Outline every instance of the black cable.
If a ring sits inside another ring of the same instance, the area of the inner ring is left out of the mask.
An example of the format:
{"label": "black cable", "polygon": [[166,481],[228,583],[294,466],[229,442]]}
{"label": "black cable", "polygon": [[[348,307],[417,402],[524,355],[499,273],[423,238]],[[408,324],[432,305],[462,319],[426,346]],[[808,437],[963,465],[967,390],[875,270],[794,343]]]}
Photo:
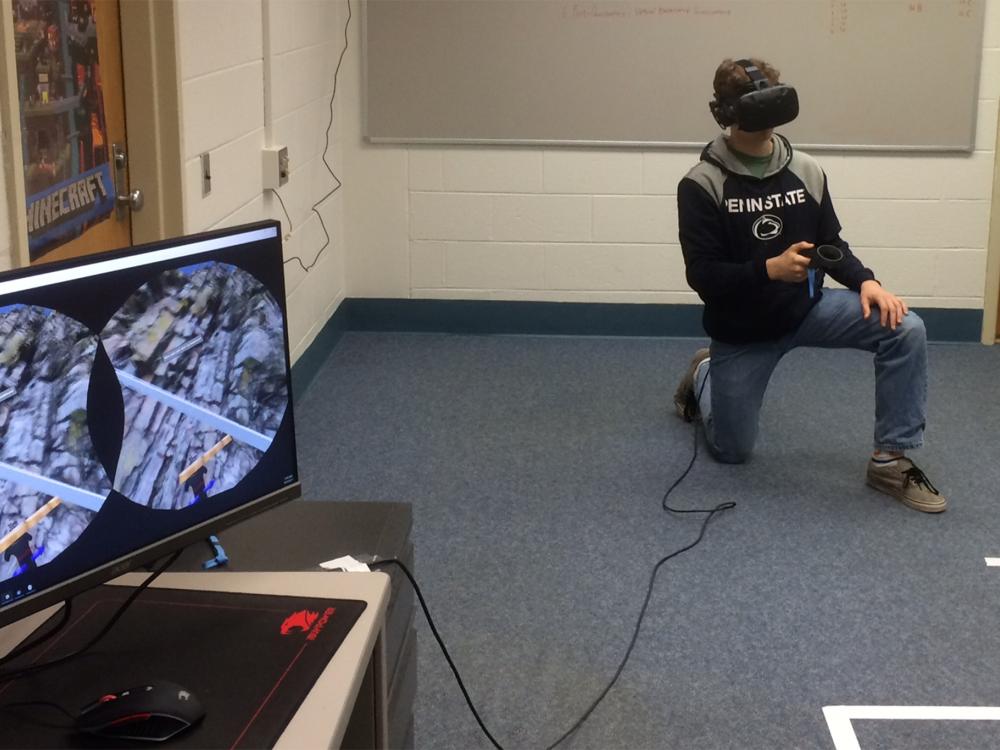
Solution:
{"label": "black cable", "polygon": [[716,513],[735,507],[735,503],[724,503],[710,510],[691,512],[703,512],[708,514],[702,523],[699,533],[695,541],[661,558],[655,565],[651,574],[645,597],[638,616],[633,634],[624,656],[613,676],[607,685],[571,728],[551,744],[547,746],[546,750],[551,750],[563,742],[577,730],[585,722],[615,684],[622,673],[636,644],[652,593],[656,577],[661,567],[669,560],[693,548],[701,542],[709,523]]}
{"label": "black cable", "polygon": [[[631,639],[623,658],[609,683],[573,726],[545,749],[551,750],[567,739],[585,722],[615,684],[623,671],[637,641],[659,570],[667,561],[693,548],[701,542],[709,524],[716,514],[737,507],[735,502],[722,503],[710,509],[678,509],[667,505],[667,499],[689,474],[695,463],[698,455],[699,432],[700,420],[695,420],[694,441],[692,456],[685,470],[669,487],[662,498],[661,507],[665,510],[676,513],[698,513],[707,514],[701,525],[699,533],[694,542],[663,557],[655,564]],[[699,403],[708,380],[707,376],[703,381],[695,400]]]}
{"label": "black cable", "polygon": [[[697,459],[699,446],[699,428],[703,425],[700,416],[694,420],[694,439],[692,456],[685,470],[667,490],[662,499],[661,507],[665,510],[675,513],[713,513],[718,511],[731,509],[735,507],[736,503],[724,503],[712,509],[680,509],[667,506],[667,499],[674,490],[689,474]],[[707,373],[695,398],[695,403],[699,405],[708,381]],[[693,377],[698,376],[696,367]]]}
{"label": "black cable", "polygon": [[39,672],[75,659],[90,649],[104,638],[140,594],[157,578],[175,562],[184,550],[182,548],[169,557],[166,562],[145,579],[131,594],[99,632],[87,643],[76,651],[62,657],[38,664],[34,664],[8,672],[0,672],[0,684],[12,681],[21,677]]}
{"label": "black cable", "polygon": [[700,421],[696,421],[694,427],[694,442],[692,456],[687,466],[683,472],[667,490],[662,499],[661,505],[662,509],[676,513],[701,513],[710,511],[702,509],[679,509],[671,507],[667,505],[667,500],[676,487],[687,477],[694,465],[698,455],[699,431]]}
{"label": "black cable", "polygon": [[352,16],[351,0],[347,0],[348,17],[344,29],[344,45],[339,57],[335,71],[333,89],[329,104],[330,118],[325,134],[325,145],[322,155],[322,160],[327,170],[336,183],[334,188],[312,205],[311,209],[317,216],[326,239],[322,246],[308,265],[304,264],[301,258],[296,255],[283,260],[285,264],[296,261],[307,274],[317,263],[320,257],[330,243],[330,237],[318,207],[339,190],[343,184],[335,173],[327,160],[327,154],[330,144],[330,131],[332,127],[334,115],[334,101],[336,97],[339,75],[343,60],[349,46],[349,29]]}
{"label": "black cable", "polygon": [[[0,713],[6,713],[14,715],[22,721],[38,726],[55,729],[66,730],[73,729],[76,724],[76,718],[68,709],[58,704],[47,701],[26,701],[22,702],[16,702],[0,705]],[[54,723],[22,715],[23,714],[15,709],[41,707],[53,709],[66,716],[72,721],[68,724],[62,723]]]}
{"label": "black cable", "polygon": [[72,597],[65,600],[62,612],[62,617],[59,622],[46,632],[27,643],[7,653],[4,657],[0,658],[0,667],[8,663],[25,653],[41,645],[62,630],[68,622],[71,615],[72,607]]}
{"label": "black cable", "polygon": [[293,224],[288,211],[286,207],[280,194],[276,189],[272,188],[268,188],[277,198],[285,215],[288,222],[288,234],[293,233]]}
{"label": "black cable", "polygon": [[[697,459],[700,420],[695,421],[693,455],[685,470],[671,485],[664,494],[661,505],[663,509],[675,513],[699,513],[706,514],[695,541],[661,558],[654,566],[632,635],[623,657],[610,681],[575,723],[555,741],[547,746],[545,750],[552,750],[576,732],[585,722],[614,686],[623,672],[637,642],[659,570],[665,563],[697,546],[703,539],[709,524],[717,514],[735,508],[736,502],[725,502],[708,509],[678,509],[667,505],[667,499],[689,474]],[[489,740],[499,750],[503,749],[487,728],[475,707],[460,675],[434,623],[422,593],[412,574],[402,562],[396,559],[374,560],[369,566],[375,568],[393,564],[402,570],[413,587],[432,632],[454,675],[461,691],[479,726]],[[696,400],[700,402],[708,377],[702,381]]]}
{"label": "black cable", "polygon": [[479,726],[486,736],[497,750],[503,750],[503,748],[488,730],[474,705],[461,677],[434,623],[422,593],[414,577],[405,564],[397,559],[378,560],[371,562],[370,567],[377,568],[392,564],[400,568],[408,579],[414,589],[430,628],[455,677],[461,691]]}
{"label": "black cable", "polygon": [[[659,504],[664,510],[668,510],[672,513],[712,513],[718,510],[729,510],[736,507],[736,503],[724,503],[710,510],[706,508],[671,508],[667,503],[667,499],[680,483],[684,481],[698,459],[698,430],[702,425],[700,414],[694,421],[694,448],[691,452],[691,459],[683,473],[676,479],[663,496],[663,502]],[[701,382],[701,386],[698,390],[698,394],[695,398],[695,403],[701,404],[701,396],[705,391],[705,387],[708,383],[708,374]],[[699,370],[695,369],[694,376],[698,375]]]}

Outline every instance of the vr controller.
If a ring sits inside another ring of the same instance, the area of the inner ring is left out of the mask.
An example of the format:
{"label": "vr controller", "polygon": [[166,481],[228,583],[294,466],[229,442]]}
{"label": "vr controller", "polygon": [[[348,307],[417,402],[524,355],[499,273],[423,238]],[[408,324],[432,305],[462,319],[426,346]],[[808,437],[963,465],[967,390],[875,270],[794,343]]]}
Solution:
{"label": "vr controller", "polygon": [[800,254],[810,258],[810,263],[808,269],[808,289],[809,297],[814,298],[816,291],[815,284],[816,268],[820,268],[827,272],[835,270],[845,262],[845,255],[839,247],[833,245],[825,244],[815,247],[800,251]]}
{"label": "vr controller", "polygon": [[833,271],[840,267],[845,261],[845,256],[843,252],[839,247],[833,245],[826,244],[800,251],[800,254],[810,258],[809,269],[820,268],[826,271]]}
{"label": "vr controller", "polygon": [[742,59],[736,62],[743,67],[750,80],[751,90],[734,99],[713,100],[709,104],[711,112],[719,125],[724,128],[736,124],[742,131],[751,132],[764,130],[788,123],[797,117],[799,110],[797,92],[792,86],[784,84],[772,84],[750,60]]}

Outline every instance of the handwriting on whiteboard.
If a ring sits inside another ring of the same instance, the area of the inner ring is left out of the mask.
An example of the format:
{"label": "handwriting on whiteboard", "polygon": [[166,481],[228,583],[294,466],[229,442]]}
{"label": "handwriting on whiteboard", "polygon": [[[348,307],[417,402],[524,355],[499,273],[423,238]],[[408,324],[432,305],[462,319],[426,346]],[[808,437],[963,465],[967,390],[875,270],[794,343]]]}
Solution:
{"label": "handwriting on whiteboard", "polygon": [[830,0],[829,17],[829,32],[831,35],[844,34],[848,32],[848,4],[847,0]]}
{"label": "handwriting on whiteboard", "polygon": [[[598,21],[640,19],[644,20],[718,17],[723,18],[734,15],[734,10],[730,7],[713,6],[707,2],[673,4],[669,2],[618,0],[580,0],[576,2],[561,3],[561,15],[564,20],[577,21]],[[972,19],[976,17],[980,0],[893,0],[890,6],[912,16],[924,16],[933,11],[940,13],[950,6],[959,18]],[[835,36],[848,34],[851,29],[852,0],[826,0],[827,9],[825,25],[829,34]],[[855,26],[860,19],[854,17]]]}
{"label": "handwriting on whiteboard", "polygon": [[[928,0],[908,0],[904,5],[910,14],[923,14],[927,11],[934,10],[940,11],[942,5],[940,1]],[[959,18],[973,19],[977,0],[952,0],[952,3]]]}
{"label": "handwriting on whiteboard", "polygon": [[562,18],[573,20],[610,20],[636,18],[650,19],[654,18],[711,17],[723,17],[732,15],[733,11],[728,9],[689,5],[675,5],[655,3],[589,2],[576,2],[562,7]]}

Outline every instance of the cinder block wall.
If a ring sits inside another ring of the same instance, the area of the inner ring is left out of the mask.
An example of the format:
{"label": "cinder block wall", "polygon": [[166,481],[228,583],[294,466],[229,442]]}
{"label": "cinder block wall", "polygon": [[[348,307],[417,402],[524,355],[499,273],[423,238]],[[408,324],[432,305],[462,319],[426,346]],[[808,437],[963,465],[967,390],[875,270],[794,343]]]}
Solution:
{"label": "cinder block wall", "polygon": [[[348,296],[571,301],[697,303],[685,282],[677,235],[676,184],[698,157],[698,150],[552,149],[465,147],[376,147],[361,143],[360,32],[354,28],[345,104],[346,159],[350,181],[347,270]],[[815,152],[827,172],[846,238],[886,285],[917,307],[983,309],[988,228],[1000,82],[1000,0],[988,0],[974,154],[904,154]],[[706,109],[706,142],[717,131]]]}
{"label": "cinder block wall", "polygon": [[[698,300],[686,286],[677,238],[675,184],[697,157],[697,151],[647,151],[605,149],[441,148],[367,145],[362,138],[360,6],[353,0],[327,159],[345,186],[320,207],[331,240],[308,275],[294,260],[285,266],[293,358],[305,350],[346,296],[369,297],[693,303]],[[311,263],[327,239],[311,206],[337,185],[322,163],[336,65],[342,49],[349,10],[346,0],[179,0],[178,9],[185,174],[183,197],[186,231],[193,232],[270,217],[281,219],[286,231],[286,255]],[[975,153],[970,155],[817,153],[828,174],[846,237],[885,283],[917,306],[983,309],[986,249],[1000,82],[1000,0],[987,0]],[[281,191],[292,225],[274,196],[262,189],[261,148],[278,142],[289,147],[293,174]],[[10,265],[10,216],[0,210],[0,269]],[[212,154],[212,194],[202,197],[200,153]],[[706,114],[706,140],[713,132]]]}
{"label": "cinder block wall", "polygon": [[[285,258],[302,257],[305,266],[317,261],[307,274],[297,262],[286,263],[286,286],[291,347],[294,361],[306,349],[345,296],[345,276],[342,197],[336,194],[319,207],[329,234],[329,242],[312,207],[337,184],[322,162],[337,60],[343,48],[348,9],[346,2],[318,0],[177,0],[184,175],[182,196],[185,232],[191,233],[269,218],[280,219],[285,231]],[[279,143],[289,148],[291,171],[289,183],[280,189],[291,223],[273,194],[263,190],[262,147]],[[11,267],[13,242],[3,183],[0,179],[0,270]],[[336,122],[331,130],[327,161],[335,167],[341,160],[342,141]],[[200,154],[211,154],[212,192],[203,197]],[[5,167],[0,154],[0,175]]]}
{"label": "cinder block wall", "polygon": [[[318,0],[182,0],[177,7],[182,91],[185,232],[194,232],[269,218],[280,219],[285,233],[285,260],[300,257],[304,266],[316,262],[307,274],[294,259],[285,265],[290,340],[293,362],[305,350],[345,296],[342,196],[336,193],[319,207],[331,240],[316,259],[327,238],[312,206],[337,185],[322,163],[336,63],[344,43],[342,30],[347,18],[347,3]],[[289,182],[279,189],[289,217],[272,193],[263,189],[262,148],[278,144],[288,146],[291,169]],[[202,195],[201,153],[211,154],[212,188],[210,195]],[[336,170],[342,144],[334,122],[326,159]]]}

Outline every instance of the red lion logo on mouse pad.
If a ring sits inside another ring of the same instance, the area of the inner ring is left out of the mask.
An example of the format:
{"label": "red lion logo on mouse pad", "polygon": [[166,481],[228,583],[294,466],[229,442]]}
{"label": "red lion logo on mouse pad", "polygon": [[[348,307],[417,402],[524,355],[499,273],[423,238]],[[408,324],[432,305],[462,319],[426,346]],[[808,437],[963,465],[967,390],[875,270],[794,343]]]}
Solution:
{"label": "red lion logo on mouse pad", "polygon": [[319,613],[306,610],[302,610],[292,614],[282,623],[281,630],[281,635],[288,635],[294,631],[303,632],[309,631],[319,617]]}

